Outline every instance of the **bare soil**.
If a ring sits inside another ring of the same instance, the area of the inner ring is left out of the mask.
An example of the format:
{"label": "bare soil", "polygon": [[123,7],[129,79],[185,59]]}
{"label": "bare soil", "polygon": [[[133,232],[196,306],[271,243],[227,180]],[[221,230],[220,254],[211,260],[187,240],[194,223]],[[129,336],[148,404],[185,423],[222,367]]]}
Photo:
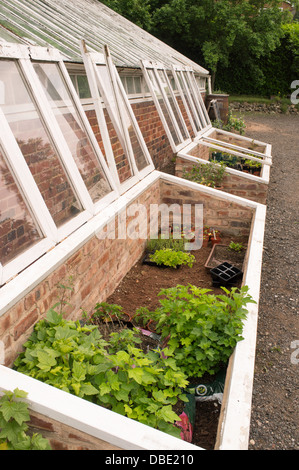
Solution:
{"label": "bare soil", "polygon": [[[107,302],[123,306],[124,312],[131,316],[135,314],[137,309],[141,307],[146,307],[151,311],[156,309],[159,305],[159,293],[161,289],[190,284],[205,288],[209,288],[214,294],[224,294],[223,290],[219,287],[214,287],[211,275],[205,264],[212,250],[212,246],[210,241],[208,247],[203,247],[199,250],[192,251],[196,261],[191,269],[187,266],[182,266],[176,269],[172,268],[167,268],[143,264],[143,257],[135,265],[124,278],[113,294],[108,298]],[[210,402],[196,402],[196,416],[193,433],[193,438],[192,443],[200,447],[210,451],[214,448],[216,439],[218,422],[220,411],[220,404],[216,401]],[[199,379],[198,383],[209,383],[213,378],[209,376]],[[225,253],[225,259],[231,258],[232,262],[236,259],[233,252]],[[221,241],[224,245],[228,245],[232,239],[223,237]],[[235,242],[244,242],[244,239],[233,238]],[[145,337],[145,346],[151,346]],[[240,287],[241,283],[241,278],[235,285]],[[240,256],[238,256],[238,261],[240,261]]]}

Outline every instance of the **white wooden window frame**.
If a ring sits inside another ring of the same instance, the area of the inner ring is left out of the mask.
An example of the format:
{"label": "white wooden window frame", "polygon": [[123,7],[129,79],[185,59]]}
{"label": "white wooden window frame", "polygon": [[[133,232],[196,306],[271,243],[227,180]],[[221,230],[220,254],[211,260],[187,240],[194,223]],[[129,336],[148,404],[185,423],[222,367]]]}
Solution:
{"label": "white wooden window frame", "polygon": [[[95,110],[104,144],[108,164],[117,182],[118,190],[122,194],[147,175],[154,170],[154,165],[144,140],[127,95],[116,68],[112,61],[108,48],[105,46],[105,54],[94,52],[89,52],[83,40],[81,43],[81,51],[90,88],[94,103]],[[124,150],[130,166],[132,176],[124,182],[120,182],[103,111],[103,101]],[[121,109],[122,105],[129,116],[147,164],[145,168],[139,171],[137,167],[131,142]],[[102,79],[99,67],[105,67],[109,77],[109,89]],[[110,105],[113,100],[115,104],[115,109]]]}
{"label": "white wooden window frame", "polygon": [[[0,59],[12,59],[17,65],[22,78],[30,93],[37,111],[45,126],[67,178],[82,208],[81,212],[72,219],[61,226],[57,227],[50,213],[19,147],[2,110],[0,110],[0,144],[6,160],[29,211],[42,238],[29,248],[4,265],[0,264],[0,286],[6,282],[50,249],[115,200],[119,193],[101,152],[87,118],[84,112],[59,52],[44,48],[15,45],[4,45],[1,50]],[[99,201],[94,204],[77,167],[37,76],[32,65],[31,58],[40,61],[48,61],[57,63],[73,100],[73,104],[79,115],[96,156],[111,188],[110,192]]]}
{"label": "white wooden window frame", "polygon": [[[182,149],[192,141],[180,110],[172,87],[166,74],[166,78],[169,85],[169,90],[171,94],[177,110],[180,122],[186,131],[187,139],[184,139],[182,135],[178,124],[173,112],[159,75],[158,70],[165,70],[164,65],[148,61],[141,61],[141,65],[146,83],[151,93],[154,102],[167,135],[174,153],[176,153]],[[175,142],[170,129],[166,120],[158,99],[154,90],[152,82],[148,74],[148,70],[151,70],[158,85],[167,111],[171,121],[174,130],[178,140],[178,143]]]}
{"label": "white wooden window frame", "polygon": [[[200,136],[210,128],[212,127],[207,111],[202,98],[201,92],[198,86],[192,69],[185,67],[173,66],[173,72],[178,88],[179,89],[187,110],[189,119],[196,137]],[[189,102],[186,101],[184,90],[182,88],[181,83],[182,82]],[[188,82],[186,80],[187,76]]]}

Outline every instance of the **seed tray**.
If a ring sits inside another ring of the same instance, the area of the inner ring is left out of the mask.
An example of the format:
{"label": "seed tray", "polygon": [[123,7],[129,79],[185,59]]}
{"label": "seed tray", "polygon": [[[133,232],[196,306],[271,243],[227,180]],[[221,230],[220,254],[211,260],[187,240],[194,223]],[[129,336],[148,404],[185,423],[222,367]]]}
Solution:
{"label": "seed tray", "polygon": [[242,276],[243,272],[238,268],[234,266],[227,262],[225,262],[210,270],[210,271],[213,281],[215,284],[221,283],[226,285],[229,284],[233,284]]}

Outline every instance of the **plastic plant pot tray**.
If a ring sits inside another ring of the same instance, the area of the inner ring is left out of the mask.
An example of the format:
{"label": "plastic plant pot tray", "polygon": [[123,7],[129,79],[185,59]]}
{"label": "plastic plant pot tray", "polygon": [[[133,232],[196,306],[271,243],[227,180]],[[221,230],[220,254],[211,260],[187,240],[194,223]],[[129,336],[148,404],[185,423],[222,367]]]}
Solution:
{"label": "plastic plant pot tray", "polygon": [[218,283],[226,285],[229,284],[233,284],[242,276],[243,272],[238,268],[234,266],[227,262],[225,262],[210,270],[214,284]]}

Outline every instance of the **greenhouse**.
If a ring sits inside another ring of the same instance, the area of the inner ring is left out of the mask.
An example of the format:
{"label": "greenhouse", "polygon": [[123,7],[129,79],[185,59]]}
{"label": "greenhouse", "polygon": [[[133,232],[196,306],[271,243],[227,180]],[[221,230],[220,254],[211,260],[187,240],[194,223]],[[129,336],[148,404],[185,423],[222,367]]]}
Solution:
{"label": "greenhouse", "polygon": [[[150,236],[153,206],[203,206],[203,226],[222,234],[222,239],[242,242],[246,247],[242,268],[242,286],[247,286],[256,303],[249,304],[243,335],[229,360],[215,446],[219,449],[245,449],[248,444],[251,399],[267,190],[271,165],[271,145],[214,128],[205,103],[206,96],[211,93],[209,72],[95,0],[55,1],[0,0],[0,11],[0,256],[0,390],[26,390],[33,420],[45,431],[51,429],[51,438],[55,448],[120,449],[196,450],[201,448],[190,441],[177,438],[86,400],[17,371],[13,365],[36,325],[56,303],[62,285],[70,297],[65,307],[68,321],[80,321],[83,311],[90,314],[97,303],[106,302],[130,271],[142,258]],[[209,167],[215,154],[230,155],[242,166],[226,168],[222,188],[208,186],[184,177],[184,172],[199,164]],[[120,233],[122,213],[128,215],[124,227],[125,235],[131,234],[136,205],[144,209],[144,217],[138,219],[141,236],[109,236],[111,227]],[[259,165],[260,174],[244,172],[245,161]],[[175,161],[175,172],[168,170]]]}

